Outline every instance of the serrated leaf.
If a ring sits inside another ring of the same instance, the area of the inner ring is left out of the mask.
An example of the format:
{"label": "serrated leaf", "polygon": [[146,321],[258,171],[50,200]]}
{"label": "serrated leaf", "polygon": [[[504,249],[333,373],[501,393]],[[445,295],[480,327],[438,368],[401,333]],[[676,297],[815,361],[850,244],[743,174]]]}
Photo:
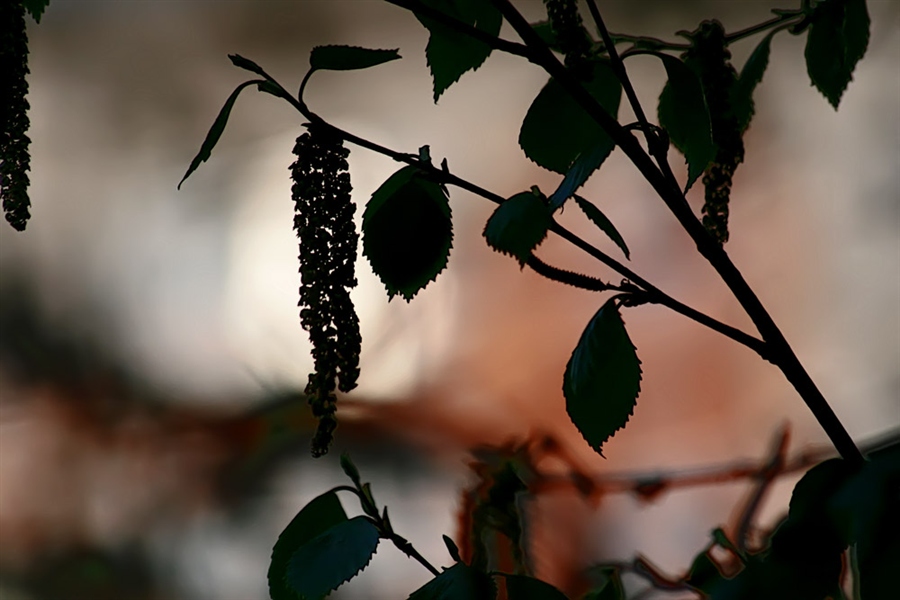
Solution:
{"label": "serrated leaf", "polygon": [[614,298],[611,298],[599,309],[584,331],[566,367],[563,384],[566,407],[571,420],[588,443],[602,456],[602,445],[619,429],[623,428],[633,412],[640,389],[641,374],[640,361],[626,330]]}
{"label": "serrated leaf", "polygon": [[842,96],[852,78],[852,74],[858,62],[864,55],[868,46],[870,22],[865,0],[824,0],[816,6],[809,29],[805,53],[807,71],[813,84],[825,96],[836,110]]}
{"label": "serrated leaf", "polygon": [[716,151],[712,136],[710,115],[700,79],[693,70],[678,58],[662,53],[650,52],[661,59],[667,72],[668,80],[660,96],[658,108],[659,125],[666,130],[672,143],[685,157],[688,167],[688,178],[685,191],[687,191],[715,157]]}
{"label": "serrated leaf", "polygon": [[413,166],[407,166],[397,171],[373,194],[366,207],[363,217],[363,252],[386,288],[389,298],[398,294],[409,301],[446,267],[452,243],[452,223],[447,194],[440,185],[425,178],[423,173]]}
{"label": "serrated leaf", "polygon": [[768,65],[771,47],[771,40],[776,32],[773,31],[764,37],[748,58],[741,71],[737,81],[731,91],[731,105],[738,122],[739,129],[742,133],[748,128],[754,113],[753,93],[756,87],[761,81]]}
{"label": "serrated leaf", "polygon": [[44,11],[48,5],[50,0],[23,0],[24,9],[31,15],[35,22],[39,23]]}
{"label": "serrated leaf", "polygon": [[522,192],[511,197],[497,207],[487,222],[483,234],[489,246],[498,251],[515,257],[523,267],[533,251],[545,238],[551,222],[550,212],[544,201],[533,192]]}
{"label": "serrated leaf", "polygon": [[227,123],[231,111],[240,93],[247,87],[251,85],[260,85],[266,82],[263,80],[250,80],[239,85],[231,94],[220,111],[202,144],[198,153],[194,158],[182,179],[176,188],[179,189],[183,183],[199,166],[202,163],[209,159],[212,151],[219,140]]}
{"label": "serrated leaf", "polygon": [[[480,67],[491,53],[492,47],[469,36],[416,12],[416,17],[431,32],[426,49],[426,58],[432,74],[434,85],[434,101],[465,73]],[[483,0],[421,0],[424,4],[494,36],[498,36],[502,22],[502,14],[490,3]]]}
{"label": "serrated leaf", "polygon": [[320,70],[351,70],[364,69],[401,58],[397,49],[370,49],[359,47],[340,45],[315,46],[310,53],[310,68]]}
{"label": "serrated leaf", "polygon": [[494,600],[496,596],[496,589],[493,579],[484,573],[464,563],[457,563],[434,578],[409,596],[408,600]]}
{"label": "serrated leaf", "polygon": [[506,582],[508,600],[567,600],[567,597],[560,591],[550,584],[532,577],[523,575],[514,575],[504,574]]}
{"label": "serrated leaf", "polygon": [[307,504],[292,520],[279,536],[273,548],[268,574],[269,593],[272,600],[297,600],[296,594],[287,586],[286,577],[289,562],[294,552],[332,527],[348,520],[335,491],[330,491],[317,497]]}
{"label": "serrated leaf", "polygon": [[616,244],[623,252],[626,258],[630,260],[630,252],[624,240],[610,220],[593,204],[580,196],[576,195],[573,197],[579,207],[592,222]]}
{"label": "serrated leaf", "polygon": [[601,142],[589,150],[578,155],[569,169],[559,186],[549,198],[551,211],[555,211],[559,207],[579,189],[602,164],[611,151],[610,147],[604,139]]}
{"label": "serrated leaf", "polygon": [[[591,157],[598,167],[614,148],[615,144],[605,132],[555,80],[551,79],[539,93],[529,108],[521,127],[518,142],[527,157],[543,168],[562,174],[567,174],[579,156]],[[621,96],[621,84],[607,61],[594,61],[592,78],[583,84],[585,88],[613,118],[617,117]],[[590,176],[592,170],[580,176],[582,183]]]}
{"label": "serrated leaf", "polygon": [[318,600],[347,581],[355,576],[367,566],[376,550],[380,539],[378,529],[369,519],[359,516],[333,526],[296,550],[289,560],[287,571],[287,584],[304,600]]}

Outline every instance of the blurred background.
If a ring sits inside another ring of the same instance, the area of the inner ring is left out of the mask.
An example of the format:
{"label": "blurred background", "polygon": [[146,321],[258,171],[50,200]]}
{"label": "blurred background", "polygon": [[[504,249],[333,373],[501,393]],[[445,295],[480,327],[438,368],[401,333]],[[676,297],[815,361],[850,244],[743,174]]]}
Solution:
{"label": "blurred background", "polygon": [[[469,466],[472,448],[524,445],[540,472],[561,480],[617,474],[673,473],[736,461],[762,461],[778,428],[791,425],[790,453],[827,448],[827,439],[780,373],[744,348],[660,307],[644,306],[624,313],[645,370],[641,396],[630,424],[605,447],[606,461],[592,452],[568,420],[560,388],[565,362],[603,297],[549,282],[486,247],[480,234],[493,205],[451,188],[455,236],[448,270],[410,303],[390,302],[362,257],[354,297],[363,326],[361,386],[340,402],[341,425],[331,455],[316,461],[307,456],[312,424],[300,395],[313,362],[296,312],[298,279],[288,168],[303,119],[282,101],[249,91],[240,98],[213,156],[177,192],[175,188],[229,92],[246,77],[225,56],[236,52],[261,64],[288,89],[297,88],[314,45],[335,44],[399,49],[403,59],[362,72],[316,74],[306,92],[310,107],[332,123],[396,150],[413,153],[424,144],[455,173],[506,197],[538,184],[546,193],[559,181],[527,160],[516,145],[518,125],[547,77],[520,58],[496,55],[433,103],[424,51],[428,34],[408,12],[376,1],[52,1],[39,26],[29,27],[33,218],[24,234],[0,227],[0,599],[246,600],[267,598],[266,572],[273,541],[301,506],[343,479],[336,458],[348,450],[400,531],[435,565],[452,564],[439,536],[459,537],[458,512],[480,474]],[[855,439],[874,439],[900,426],[900,3],[868,0],[872,26],[869,48],[836,113],[810,84],[803,60],[804,37],[776,36],[732,196],[730,253]],[[572,594],[584,589],[586,565],[644,555],[670,575],[684,571],[716,525],[728,523],[752,486],[744,481],[659,494],[587,494],[574,485],[553,487],[528,500],[527,535],[537,574]],[[636,170],[616,151],[583,190],[613,220],[630,245],[633,268],[672,296],[750,332],[749,321]],[[772,7],[794,8],[792,3],[640,0],[599,3],[611,30],[674,39],[674,33],[716,16],[729,32],[766,20]],[[333,595],[345,599],[401,598],[430,578],[422,567],[384,544],[367,570]],[[358,147],[349,157],[357,207],[399,166]],[[634,57],[626,64],[651,115],[665,75],[656,58]],[[550,238],[537,253],[553,265],[618,280],[588,257]],[[761,527],[771,526],[785,509],[796,474],[776,483],[758,515]],[[562,217],[568,225],[611,253],[616,250],[569,210]],[[515,3],[531,21],[544,19],[542,2]],[[739,68],[759,39],[732,46]],[[646,584],[629,576],[628,588],[639,592]],[[671,154],[672,164],[684,178],[681,156]],[[695,188],[690,197],[699,211],[703,193]],[[624,101],[620,121],[632,120]]]}

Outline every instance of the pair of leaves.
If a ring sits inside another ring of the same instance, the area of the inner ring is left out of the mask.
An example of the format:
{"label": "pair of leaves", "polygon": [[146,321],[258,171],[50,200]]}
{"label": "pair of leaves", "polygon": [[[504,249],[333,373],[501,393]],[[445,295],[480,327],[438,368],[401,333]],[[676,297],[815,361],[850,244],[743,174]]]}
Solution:
{"label": "pair of leaves", "polygon": [[302,509],[280,535],[273,549],[268,575],[269,589],[271,600],[318,600],[323,597],[356,575],[367,566],[378,545],[379,533],[375,525],[366,517],[348,518],[334,491],[330,491],[315,498]]}
{"label": "pair of leaves", "polygon": [[[430,35],[426,50],[426,58],[432,74],[434,86],[434,102],[466,72],[480,67],[491,53],[492,48],[486,44],[420,13],[416,12],[416,17],[429,30]],[[474,27],[492,36],[498,36],[502,22],[502,15],[490,2],[483,0],[421,0],[423,4],[461,22]]]}
{"label": "pair of leaves", "polygon": [[452,219],[446,188],[427,178],[425,173],[413,166],[406,166],[397,171],[374,192],[366,207],[363,217],[363,252],[386,288],[389,299],[398,294],[409,301],[446,267],[452,243]]}
{"label": "pair of leaves", "polygon": [[602,445],[618,430],[624,427],[633,412],[640,390],[641,374],[640,361],[636,354],[636,350],[627,333],[614,297],[607,301],[596,313],[584,331],[566,366],[563,385],[567,411],[572,421],[587,442],[602,456]]}
{"label": "pair of leaves", "polygon": [[[593,120],[556,80],[551,79],[543,88],[529,107],[521,127],[518,141],[526,156],[540,166],[566,176],[558,191],[551,198],[551,205],[555,208],[574,193],[601,164],[612,151],[615,145],[599,124]],[[612,117],[617,117],[621,96],[621,84],[609,64],[601,59],[593,62],[591,78],[584,83],[585,88]]]}
{"label": "pair of leaves", "polygon": [[[263,79],[246,81],[238,86],[227,99],[206,136],[198,153],[191,162],[185,174],[177,186],[178,190],[184,182],[201,164],[209,159],[225,128],[237,98],[244,89],[252,85],[257,85],[257,90],[290,100],[291,98],[262,68],[253,61],[236,54],[228,55],[234,65],[263,77]],[[313,49],[310,58],[311,70],[353,70],[366,68],[401,58],[396,50],[377,50],[346,46],[321,46]]]}
{"label": "pair of leaves", "polygon": [[824,0],[815,6],[809,31],[805,51],[807,70],[813,84],[826,98],[836,110],[842,96],[852,78],[852,74],[858,61],[864,56],[868,45],[870,21],[865,0]]}

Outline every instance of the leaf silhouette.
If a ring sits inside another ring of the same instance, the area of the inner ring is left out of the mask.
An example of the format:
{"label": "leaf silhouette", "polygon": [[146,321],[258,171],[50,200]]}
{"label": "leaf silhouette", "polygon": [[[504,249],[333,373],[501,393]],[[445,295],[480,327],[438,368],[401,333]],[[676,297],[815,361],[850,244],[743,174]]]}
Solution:
{"label": "leaf silhouette", "polygon": [[286,575],[288,586],[292,589],[304,600],[318,600],[361,572],[369,563],[379,543],[379,531],[367,517],[359,516],[334,525],[296,550],[289,560]]}
{"label": "leaf silhouette", "polygon": [[671,142],[685,157],[688,167],[688,178],[685,190],[689,189],[715,157],[716,149],[713,142],[710,115],[700,80],[694,72],[678,58],[662,53],[652,53],[661,59],[667,71],[668,81],[660,96],[658,108],[659,124],[668,132]]}
{"label": "leaf silhouette", "polygon": [[807,70],[813,84],[825,96],[836,110],[842,96],[852,78],[852,74],[858,61],[864,56],[868,45],[869,37],[870,18],[867,11],[865,0],[824,0],[816,6],[809,32],[805,52]]}
{"label": "leaf silhouette", "polygon": [[457,563],[434,578],[410,595],[408,600],[494,600],[496,596],[496,588],[492,579],[484,573],[464,563]]}
{"label": "leaf silhouette", "polygon": [[640,363],[624,325],[614,297],[599,309],[584,331],[566,367],[563,385],[567,411],[572,421],[592,448],[602,456],[602,445],[619,429],[623,428],[633,412],[640,389],[641,374]]}
{"label": "leaf silhouette", "polygon": [[[434,86],[434,102],[466,72],[480,67],[491,53],[492,48],[484,43],[416,12],[416,17],[431,32],[426,49],[426,58],[432,74]],[[421,0],[424,4],[494,36],[498,35],[502,22],[502,15],[491,3],[483,0]]]}
{"label": "leaf silhouette", "polygon": [[294,552],[332,527],[348,520],[335,491],[329,491],[310,501],[292,520],[279,536],[273,549],[268,574],[269,593],[272,600],[297,600],[297,596],[287,585],[286,579],[289,562]]}
{"label": "leaf silhouette", "polygon": [[[573,192],[598,167],[614,148],[615,144],[602,128],[571,97],[559,83],[552,78],[539,93],[529,108],[521,127],[518,141],[526,156],[543,168],[566,175],[580,156],[592,156],[591,162],[595,167],[578,176],[579,182],[569,182]],[[621,94],[621,85],[607,61],[594,61],[592,78],[583,84],[587,90],[612,117],[617,117]]]}
{"label": "leaf silhouette", "polygon": [[518,260],[522,267],[533,251],[543,240],[551,223],[550,211],[542,198],[532,192],[522,192],[511,197],[497,207],[487,222],[483,234],[489,246],[498,251],[512,256]]}
{"label": "leaf silhouette", "polygon": [[212,151],[221,137],[231,112],[239,94],[247,87],[251,85],[260,85],[267,83],[263,80],[250,80],[239,85],[232,93],[227,100],[217,116],[204,141],[197,155],[195,156],[185,174],[177,186],[178,190],[183,183],[201,164],[209,159]]}
{"label": "leaf silhouette", "polygon": [[363,252],[386,288],[389,298],[399,294],[409,301],[446,267],[452,243],[452,228],[451,213],[446,192],[439,184],[429,180],[415,167],[407,166],[394,173],[372,196],[366,207],[363,217]]}
{"label": "leaf silhouette", "polygon": [[314,46],[310,55],[310,68],[320,70],[353,70],[364,69],[401,58],[397,49],[370,49],[358,47],[339,45]]}

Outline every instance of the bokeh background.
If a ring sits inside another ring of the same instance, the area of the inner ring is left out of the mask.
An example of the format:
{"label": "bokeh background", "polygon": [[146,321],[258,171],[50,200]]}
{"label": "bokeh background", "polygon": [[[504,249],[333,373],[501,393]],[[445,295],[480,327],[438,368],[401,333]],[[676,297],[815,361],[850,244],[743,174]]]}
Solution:
{"label": "bokeh background", "polygon": [[[559,453],[538,459],[543,470],[556,475],[675,472],[738,460],[761,460],[778,427],[791,424],[791,453],[828,446],[824,434],[780,374],[749,351],[657,306],[625,313],[646,374],[636,414],[598,458],[566,418],[560,380],[569,353],[603,297],[545,281],[487,248],[480,233],[493,205],[459,190],[450,190],[456,236],[448,270],[410,303],[388,299],[363,259],[355,296],[364,336],[360,387],[342,401],[342,424],[333,453],[317,462],[306,455],[312,424],[297,398],[312,364],[297,314],[297,271],[288,168],[302,119],[283,102],[250,91],[241,97],[214,155],[176,192],[177,184],[227,95],[246,77],[225,56],[236,52],[261,64],[290,90],[300,83],[312,46],[333,43],[399,49],[404,59],[357,73],[317,73],[307,91],[310,107],[335,124],[397,150],[414,153],[424,143],[456,173],[503,195],[558,183],[526,159],[516,145],[518,125],[547,76],[517,57],[496,55],[433,103],[424,49],[428,34],[407,11],[376,1],[53,1],[39,26],[29,27],[33,218],[24,234],[0,227],[0,595],[3,600],[162,599],[267,599],[265,572],[276,535],[304,503],[342,479],[336,456],[348,449],[400,530],[432,563],[450,565],[440,534],[457,535],[456,512],[474,476],[466,464],[469,449],[553,438]],[[803,37],[777,36],[746,141],[747,158],[736,177],[728,251],[762,298],[853,437],[875,439],[900,425],[900,3],[871,0],[872,40],[836,113],[810,84],[803,61]],[[586,499],[572,487],[545,492],[529,502],[529,535],[539,575],[568,590],[579,590],[585,565],[643,554],[669,573],[683,572],[714,526],[728,522],[750,485],[745,481],[662,494],[649,503],[626,493]],[[637,172],[617,151],[584,189],[623,231],[636,270],[676,298],[751,332],[750,323]],[[599,3],[611,30],[664,37],[715,16],[731,31],[765,20],[777,2],[641,1]],[[429,579],[425,570],[385,544],[367,571],[333,595],[345,599],[401,598]],[[362,149],[351,148],[354,197],[359,208],[398,165]],[[650,114],[665,80],[656,59],[635,57],[626,65]],[[550,238],[538,254],[558,266],[618,279],[578,252]],[[776,485],[762,508],[760,526],[771,525],[784,510],[794,475]],[[600,246],[615,250],[571,210],[563,220]],[[543,5],[534,0],[516,3],[531,21],[543,18]],[[753,49],[755,37],[732,47],[739,67]]]}

